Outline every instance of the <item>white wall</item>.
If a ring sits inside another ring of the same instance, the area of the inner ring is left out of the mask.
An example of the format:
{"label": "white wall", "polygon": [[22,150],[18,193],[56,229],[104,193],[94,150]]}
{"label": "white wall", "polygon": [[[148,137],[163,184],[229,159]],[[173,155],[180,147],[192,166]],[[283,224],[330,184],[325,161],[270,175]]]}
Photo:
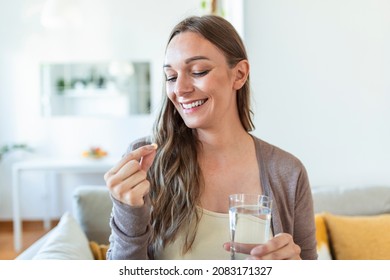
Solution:
{"label": "white wall", "polygon": [[256,135],[291,152],[299,157],[307,167],[312,185],[343,185],[390,184],[390,2],[383,0],[332,0],[328,1],[316,0],[272,0],[245,0],[245,36],[252,67],[251,77],[253,90],[256,101]]}
{"label": "white wall", "polygon": [[[150,61],[152,65],[152,82],[153,108],[157,107],[161,94],[162,59],[167,38],[171,29],[176,22],[187,15],[200,13],[200,1],[196,0],[185,1],[177,0],[161,1],[145,0],[141,1],[129,0],[77,0],[72,2],[79,3],[84,17],[84,24],[76,28],[58,29],[45,29],[40,22],[40,16],[45,0],[20,0],[10,1],[0,0],[0,146],[7,143],[26,142],[35,148],[34,156],[44,156],[68,158],[80,156],[81,151],[93,145],[99,145],[108,150],[111,156],[119,158],[126,148],[129,142],[139,137],[149,134],[153,120],[153,116],[142,116],[110,119],[88,118],[67,118],[43,119],[40,113],[40,100],[39,67],[42,62],[108,61],[118,59],[142,61]],[[8,157],[0,163],[0,219],[9,219],[12,215],[12,196],[11,163],[33,155],[20,153]],[[22,215],[26,218],[39,217],[45,209],[37,201],[46,199],[42,189],[42,179],[39,174],[31,175],[25,179],[25,186],[22,190],[22,197],[35,203],[23,203]],[[101,175],[96,181],[102,182]],[[78,184],[74,179],[72,185]],[[72,180],[63,179],[68,182]]]}

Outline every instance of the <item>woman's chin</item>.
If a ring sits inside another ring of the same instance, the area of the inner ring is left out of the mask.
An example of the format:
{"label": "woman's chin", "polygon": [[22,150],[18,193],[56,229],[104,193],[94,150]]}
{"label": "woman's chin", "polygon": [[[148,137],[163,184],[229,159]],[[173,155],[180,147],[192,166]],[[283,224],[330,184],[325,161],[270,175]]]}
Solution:
{"label": "woman's chin", "polygon": [[202,123],[196,120],[184,120],[184,122],[188,128],[195,129],[201,128],[202,127]]}

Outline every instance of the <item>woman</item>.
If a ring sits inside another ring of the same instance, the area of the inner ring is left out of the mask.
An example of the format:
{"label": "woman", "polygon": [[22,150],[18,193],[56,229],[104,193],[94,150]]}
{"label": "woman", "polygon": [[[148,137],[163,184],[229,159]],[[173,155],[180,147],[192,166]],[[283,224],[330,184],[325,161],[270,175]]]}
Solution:
{"label": "woman", "polygon": [[154,126],[153,144],[146,139],[137,140],[118,164],[104,175],[114,203],[111,223],[112,231],[107,258],[115,259],[229,259],[228,195],[235,193],[251,193],[268,195],[273,199],[272,222],[272,239],[266,244],[238,249],[250,259],[317,259],[313,208],[310,187],[305,169],[299,160],[290,154],[255,137],[249,133],[254,127],[251,119],[249,81],[249,65],[245,48],[239,36],[231,24],[222,18],[216,16],[188,17],[174,27],[168,41],[163,69],[166,80],[166,92],[160,114]]}

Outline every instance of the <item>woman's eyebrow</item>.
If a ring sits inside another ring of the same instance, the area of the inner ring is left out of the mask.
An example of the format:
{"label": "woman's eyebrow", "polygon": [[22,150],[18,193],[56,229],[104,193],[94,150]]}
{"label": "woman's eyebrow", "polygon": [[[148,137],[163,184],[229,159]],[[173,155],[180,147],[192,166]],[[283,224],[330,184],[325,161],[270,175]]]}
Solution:
{"label": "woman's eyebrow", "polygon": [[[208,57],[204,56],[196,56],[188,58],[185,60],[185,64],[188,64],[194,61],[199,60],[211,60]],[[169,68],[172,66],[169,64],[165,64],[164,63],[163,68]]]}
{"label": "woman's eyebrow", "polygon": [[209,60],[209,58],[205,56],[196,56],[189,58],[185,60],[185,63],[188,64],[191,62],[198,60]]}

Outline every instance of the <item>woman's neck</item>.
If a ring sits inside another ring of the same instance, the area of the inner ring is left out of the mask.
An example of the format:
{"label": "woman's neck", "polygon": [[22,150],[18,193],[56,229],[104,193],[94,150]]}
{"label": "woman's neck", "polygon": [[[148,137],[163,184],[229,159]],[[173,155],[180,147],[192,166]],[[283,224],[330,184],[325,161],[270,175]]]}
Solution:
{"label": "woman's neck", "polygon": [[242,147],[249,144],[253,141],[251,135],[241,126],[237,129],[228,128],[213,130],[214,131],[198,129],[196,132],[201,145],[199,148],[199,153],[206,157],[210,153],[214,155],[217,153],[229,151],[239,151],[241,146]]}

